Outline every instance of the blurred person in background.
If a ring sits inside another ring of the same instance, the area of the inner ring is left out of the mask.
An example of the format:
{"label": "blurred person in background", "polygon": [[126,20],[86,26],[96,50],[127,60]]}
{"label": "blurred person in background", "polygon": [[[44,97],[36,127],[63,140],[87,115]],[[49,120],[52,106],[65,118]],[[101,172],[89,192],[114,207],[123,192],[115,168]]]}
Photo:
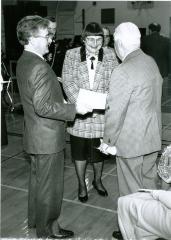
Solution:
{"label": "blurred person in background", "polygon": [[170,54],[170,42],[169,38],[165,37],[160,34],[161,28],[160,24],[156,23],[152,23],[148,26],[149,30],[149,35],[146,36],[142,38],[141,45],[142,50],[147,54],[153,57],[157,64],[161,73],[162,77],[167,77],[169,72]]}
{"label": "blurred person in background", "polygon": [[49,16],[45,17],[49,22],[49,24],[48,28],[50,35],[51,33],[52,40],[51,44],[49,46],[49,53],[45,54],[45,58],[55,73],[60,84],[65,101],[67,98],[62,86],[61,82],[61,78],[63,65],[64,60],[66,51],[68,47],[66,41],[64,40],[57,40],[56,37],[56,31],[57,25],[55,17]]}
{"label": "blurred person in background", "polygon": [[44,18],[47,19],[49,23],[48,30],[49,28],[49,34],[51,34],[52,41],[50,45],[49,46],[49,52],[44,56],[45,58],[52,68],[53,68],[54,60],[56,52],[57,45],[56,44],[56,28],[57,26],[55,17],[51,16],[48,16]]}
{"label": "blurred person in background", "polygon": [[104,35],[103,47],[109,47],[110,37],[110,32],[109,28],[105,27],[101,28],[103,29],[103,37]]}
{"label": "blurred person in background", "polygon": [[103,47],[107,47],[114,48],[114,44],[113,37],[110,33],[110,32],[109,28],[105,26],[106,27],[101,28],[103,29],[104,39],[103,43]]}

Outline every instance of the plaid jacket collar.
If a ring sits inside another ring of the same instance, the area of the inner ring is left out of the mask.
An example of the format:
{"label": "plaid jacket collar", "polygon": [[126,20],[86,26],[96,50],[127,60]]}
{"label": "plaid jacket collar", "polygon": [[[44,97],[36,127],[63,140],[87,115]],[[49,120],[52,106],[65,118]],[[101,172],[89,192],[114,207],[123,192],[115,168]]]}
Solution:
{"label": "plaid jacket collar", "polygon": [[[80,48],[80,52],[81,62],[87,61],[86,60],[86,53],[85,46],[83,46]],[[101,61],[102,63],[103,57],[103,51],[102,47],[99,51],[98,56],[98,61]]]}

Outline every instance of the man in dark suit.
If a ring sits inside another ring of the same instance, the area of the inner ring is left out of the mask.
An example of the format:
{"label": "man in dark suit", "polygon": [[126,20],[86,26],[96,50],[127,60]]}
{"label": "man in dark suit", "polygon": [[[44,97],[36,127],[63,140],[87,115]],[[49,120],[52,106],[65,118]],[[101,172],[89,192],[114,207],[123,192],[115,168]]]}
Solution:
{"label": "man in dark suit", "polygon": [[141,49],[147,54],[153,57],[157,64],[161,73],[162,77],[167,77],[169,72],[169,63],[170,59],[169,54],[170,54],[169,49],[170,44],[169,42],[169,38],[160,35],[161,26],[159,24],[155,23],[151,23],[149,26],[149,35],[142,38]]}
{"label": "man in dark suit", "polygon": [[64,104],[64,102],[61,89],[54,72],[46,62],[42,56],[48,52],[48,46],[52,40],[48,31],[48,20],[36,15],[34,16],[27,16],[20,20],[17,26],[17,36],[19,41],[24,47],[24,51],[17,64],[17,79],[22,103],[24,111],[24,149],[30,156],[31,160],[31,164],[29,184],[28,209],[28,227],[36,227],[37,238],[50,237],[59,239],[64,238],[71,237],[75,234],[71,231],[60,228],[58,222],[58,218],[60,214],[63,195],[64,152],[65,142],[65,120],[74,120],[76,113],[85,114],[88,110],[79,104]]}

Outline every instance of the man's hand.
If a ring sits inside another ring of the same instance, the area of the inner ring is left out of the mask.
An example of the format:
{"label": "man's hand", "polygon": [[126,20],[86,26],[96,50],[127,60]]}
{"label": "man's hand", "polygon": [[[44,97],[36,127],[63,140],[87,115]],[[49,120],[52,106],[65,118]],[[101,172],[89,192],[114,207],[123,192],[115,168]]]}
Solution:
{"label": "man's hand", "polygon": [[170,182],[171,184],[171,176],[167,178],[168,179],[163,178],[164,181],[169,184]]}
{"label": "man's hand", "polygon": [[115,146],[110,146],[103,142],[103,140],[99,140],[101,141],[101,143],[98,149],[103,153],[107,155],[111,154],[112,155],[116,155],[116,153],[117,151]]}
{"label": "man's hand", "polygon": [[47,59],[49,62],[52,61],[52,53],[50,53],[47,55]]}
{"label": "man's hand", "polygon": [[83,115],[89,112],[92,112],[94,110],[89,106],[79,102],[76,102],[76,109],[77,113]]}
{"label": "man's hand", "polygon": [[62,78],[61,77],[57,77],[57,80],[62,83]]}

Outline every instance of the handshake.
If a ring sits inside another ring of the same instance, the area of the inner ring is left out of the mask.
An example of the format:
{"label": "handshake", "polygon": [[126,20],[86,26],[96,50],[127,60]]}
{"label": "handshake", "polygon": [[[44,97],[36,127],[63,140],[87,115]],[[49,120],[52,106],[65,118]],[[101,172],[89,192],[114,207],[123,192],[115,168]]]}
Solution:
{"label": "handshake", "polygon": [[78,100],[77,99],[76,106],[76,112],[79,114],[83,115],[89,112],[92,112],[93,110],[93,108],[87,104],[83,102],[81,102]]}

